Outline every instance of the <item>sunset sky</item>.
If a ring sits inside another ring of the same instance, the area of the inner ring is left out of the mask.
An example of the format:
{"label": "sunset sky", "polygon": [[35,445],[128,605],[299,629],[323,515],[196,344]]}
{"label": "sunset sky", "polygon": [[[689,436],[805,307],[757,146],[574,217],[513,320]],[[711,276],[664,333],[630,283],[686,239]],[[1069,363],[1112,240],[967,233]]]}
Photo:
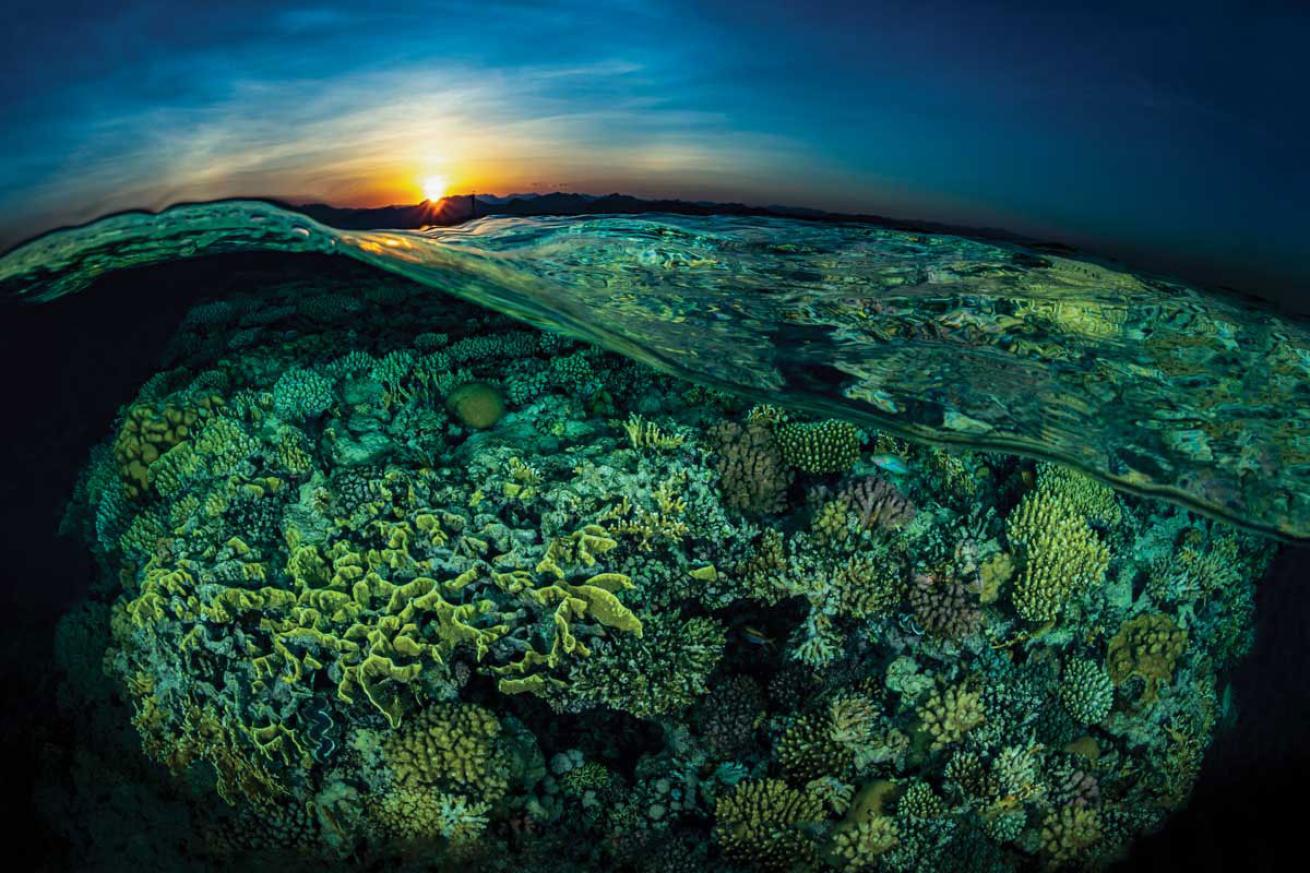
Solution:
{"label": "sunset sky", "polygon": [[428,177],[443,176],[452,192],[581,191],[788,204],[996,226],[1082,244],[1146,264],[1246,284],[1305,284],[1310,174],[1305,157],[1310,19],[1297,5],[1198,3],[1146,13],[1135,4],[1088,4],[1096,13],[1062,10],[1059,3],[882,3],[558,2],[316,3],[30,2],[11,3],[0,45],[0,245],[109,211],[228,196],[265,196],[353,205],[416,202]]}

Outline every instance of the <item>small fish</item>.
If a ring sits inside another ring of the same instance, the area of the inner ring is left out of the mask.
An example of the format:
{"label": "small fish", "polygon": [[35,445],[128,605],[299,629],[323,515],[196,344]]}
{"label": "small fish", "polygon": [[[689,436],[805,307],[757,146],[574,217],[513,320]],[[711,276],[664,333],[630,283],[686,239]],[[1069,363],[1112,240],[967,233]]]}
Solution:
{"label": "small fish", "polygon": [[774,646],[774,639],[759,629],[753,626],[744,626],[741,630],[742,638],[747,642],[753,645],[760,645],[770,649]]}
{"label": "small fish", "polygon": [[909,468],[905,461],[899,456],[892,454],[876,454],[870,459],[873,464],[879,468],[894,475],[904,475],[909,472]]}

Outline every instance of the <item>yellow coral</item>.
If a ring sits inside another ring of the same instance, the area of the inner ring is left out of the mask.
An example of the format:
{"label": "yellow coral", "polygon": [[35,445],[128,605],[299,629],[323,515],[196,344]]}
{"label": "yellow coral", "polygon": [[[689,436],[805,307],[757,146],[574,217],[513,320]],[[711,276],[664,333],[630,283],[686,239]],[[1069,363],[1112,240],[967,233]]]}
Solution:
{"label": "yellow coral", "polygon": [[181,407],[169,405],[160,410],[149,404],[138,404],[129,409],[115,439],[113,451],[129,497],[134,499],[142,497],[150,485],[148,470],[169,449],[186,439],[199,418],[224,401],[218,396],[205,398],[193,406]]}
{"label": "yellow coral", "polygon": [[1100,841],[1102,832],[1099,812],[1093,807],[1082,807],[1070,805],[1048,814],[1044,820],[1041,829],[1041,847],[1050,867],[1059,868],[1071,865],[1079,860]]}
{"label": "yellow coral", "polygon": [[1012,598],[1015,608],[1024,619],[1036,622],[1048,622],[1057,618],[1067,601],[1079,592],[1101,581],[1109,562],[1108,549],[1071,505],[1051,492],[1039,489],[1027,494],[1007,519],[1007,536],[1023,557],[1022,569],[1015,583]]}
{"label": "yellow coral", "polygon": [[716,801],[714,834],[729,859],[762,870],[783,870],[805,866],[813,857],[813,844],[804,827],[825,817],[821,801],[810,794],[796,790],[780,779],[767,778],[762,780],[741,782],[730,794],[720,796]]}
{"label": "yellow coral", "polygon": [[1177,659],[1186,648],[1188,632],[1179,626],[1167,615],[1159,613],[1145,613],[1124,623],[1110,642],[1107,657],[1107,668],[1112,680],[1118,685],[1134,677],[1142,678],[1146,685],[1140,700],[1146,704],[1157,699],[1159,682],[1167,683],[1172,679]]}
{"label": "yellow coral", "polygon": [[437,703],[422,711],[400,729],[388,735],[381,744],[386,764],[399,787],[414,789],[435,789],[465,793],[490,802],[498,801],[507,790],[508,758],[501,744],[502,727],[493,714],[483,707],[467,703]]}
{"label": "yellow coral", "polygon": [[941,691],[936,691],[928,698],[919,714],[925,731],[932,737],[931,747],[934,751],[961,741],[967,733],[984,722],[985,718],[980,692],[968,690],[963,684]]}

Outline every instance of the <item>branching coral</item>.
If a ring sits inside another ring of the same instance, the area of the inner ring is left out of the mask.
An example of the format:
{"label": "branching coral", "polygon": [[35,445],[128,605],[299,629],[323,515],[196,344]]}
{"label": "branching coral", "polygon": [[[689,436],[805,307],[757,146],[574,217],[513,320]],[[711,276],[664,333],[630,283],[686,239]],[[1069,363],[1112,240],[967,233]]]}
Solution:
{"label": "branching coral", "polygon": [[839,473],[850,469],[858,458],[860,445],[857,429],[850,423],[834,419],[811,423],[785,423],[778,426],[774,432],[785,463],[803,472],[813,474]]}
{"label": "branching coral", "polygon": [[1070,507],[1073,512],[1100,524],[1113,525],[1120,521],[1122,514],[1114,489],[1067,467],[1047,462],[1037,464],[1037,488]]}
{"label": "branching coral", "polygon": [[783,771],[793,783],[802,784],[827,776],[842,778],[848,775],[854,759],[851,750],[835,738],[833,720],[829,712],[796,717],[784,732],[775,747],[775,755]]}
{"label": "branching coral", "polygon": [[897,844],[899,837],[895,820],[886,816],[875,816],[848,826],[840,827],[834,832],[829,852],[829,858],[838,869],[845,871],[865,871],[875,869],[881,856]]}
{"label": "branching coral", "polygon": [[822,820],[825,816],[819,800],[776,779],[742,782],[732,792],[716,801],[714,834],[729,859],[758,870],[786,870],[807,864],[814,853],[814,843],[805,830],[806,825]]}
{"label": "branching coral", "polygon": [[571,701],[605,705],[643,718],[680,711],[690,705],[707,688],[707,678],[721,656],[726,637],[724,628],[715,620],[703,616],[681,621],[674,614],[662,613],[646,618],[642,636],[625,635],[597,644],[589,657],[576,661],[569,673],[567,696]]}
{"label": "branching coral", "polygon": [[1006,529],[1010,542],[1022,556],[1022,568],[1015,582],[1012,597],[1015,608],[1024,619],[1035,622],[1046,622],[1056,619],[1071,597],[1100,582],[1109,563],[1109,551],[1071,504],[1053,493],[1039,489],[1026,495],[1008,519]]}
{"label": "branching coral", "polygon": [[840,489],[835,499],[845,504],[857,517],[860,529],[869,530],[877,528],[897,530],[909,523],[915,515],[915,507],[896,487],[886,480],[876,477],[864,477],[847,483]]}
{"label": "branching coral", "polygon": [[[86,535],[105,574],[98,650],[72,663],[106,666],[120,694],[69,679],[60,705],[94,693],[95,732],[127,708],[144,752],[190,784],[174,795],[207,843],[194,849],[262,864],[277,849],[310,863],[346,857],[379,870],[406,859],[442,869],[810,870],[1009,869],[1035,863],[1103,867],[1119,848],[1187,798],[1220,713],[1220,671],[1249,635],[1250,576],[1263,564],[1259,545],[1055,468],[993,454],[949,456],[883,435],[863,465],[858,431],[839,421],[800,424],[783,408],[758,406],[742,419],[742,400],[684,384],[563,337],[533,333],[478,310],[366,282],[308,317],[287,299],[263,310],[249,300],[203,325],[205,343],[227,351],[154,378],[126,413],[120,434],[95,452],[68,526]],[[503,386],[515,411],[484,431],[447,407],[463,385]],[[1158,706],[1113,706],[1116,686],[1140,681]],[[794,476],[802,476],[809,500],[788,502]],[[1112,632],[1104,667],[1087,655]],[[119,742],[109,771],[133,758]]]}
{"label": "branching coral", "polygon": [[278,416],[293,422],[315,418],[328,410],[335,400],[331,380],[312,370],[293,368],[284,372],[279,378],[273,390],[274,409]]}
{"label": "branching coral", "polygon": [[1059,690],[1060,701],[1073,719],[1082,724],[1095,724],[1101,722],[1108,714],[1113,703],[1114,685],[1111,678],[1099,664],[1083,658],[1075,658],[1066,663],[1061,675]]}
{"label": "branching coral", "polygon": [[1070,866],[1083,859],[1101,841],[1101,823],[1098,810],[1089,807],[1067,806],[1047,814],[1041,825],[1041,849],[1049,865],[1056,868]]}
{"label": "branching coral", "polygon": [[975,632],[981,624],[982,616],[977,606],[977,596],[958,580],[936,574],[920,573],[915,575],[908,598],[916,620],[927,632],[943,638],[958,639]]}
{"label": "branching coral", "polygon": [[979,692],[969,690],[962,684],[934,692],[919,711],[924,730],[932,737],[932,749],[937,750],[961,741],[966,734],[984,722],[985,716]]}
{"label": "branching coral", "polygon": [[770,429],[762,423],[749,422],[743,426],[734,422],[723,422],[711,429],[708,435],[711,444],[715,449],[715,467],[719,473],[725,505],[744,512],[771,513],[780,511],[785,504],[786,492],[791,482],[792,475],[785,465],[779,448]]}
{"label": "branching coral", "polygon": [[382,742],[384,760],[398,786],[411,789],[434,789],[462,793],[493,803],[501,797],[507,788],[507,757],[501,742],[502,727],[494,715],[483,707],[460,703],[433,704],[409,720],[402,729],[388,735]]}

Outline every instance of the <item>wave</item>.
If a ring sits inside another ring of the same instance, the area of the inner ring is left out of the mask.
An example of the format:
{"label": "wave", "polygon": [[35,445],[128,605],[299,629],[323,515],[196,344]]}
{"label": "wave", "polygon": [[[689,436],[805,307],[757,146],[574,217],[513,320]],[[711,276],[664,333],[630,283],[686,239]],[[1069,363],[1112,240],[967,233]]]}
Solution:
{"label": "wave", "polygon": [[922,443],[1015,453],[1065,463],[1121,489],[1171,501],[1272,537],[1310,540],[1310,328],[1257,305],[1094,263],[991,242],[849,224],[821,224],[781,218],[659,215],[481,219],[457,227],[418,231],[343,231],[262,201],[234,200],[176,206],[158,213],[124,213],[38,237],[0,258],[0,293],[40,302],[80,292],[106,272],[206,255],[263,251],[333,253],[353,258],[550,330],[567,333],[693,381],[820,415],[840,417]]}

